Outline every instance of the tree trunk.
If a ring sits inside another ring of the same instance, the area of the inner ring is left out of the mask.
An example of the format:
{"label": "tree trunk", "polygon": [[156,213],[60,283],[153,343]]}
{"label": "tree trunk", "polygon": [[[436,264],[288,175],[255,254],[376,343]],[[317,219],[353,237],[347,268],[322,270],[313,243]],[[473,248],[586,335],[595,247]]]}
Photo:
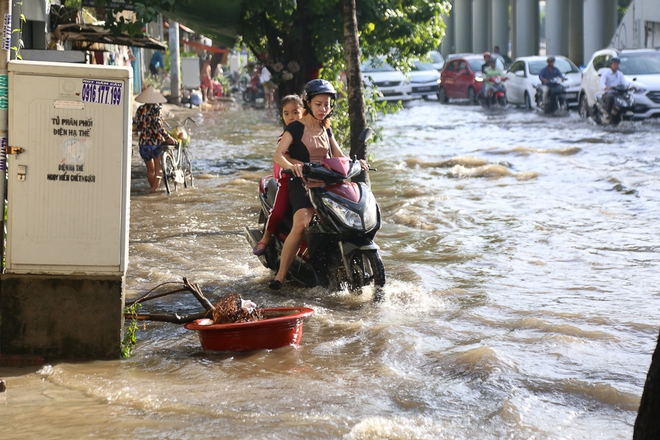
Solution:
{"label": "tree trunk", "polygon": [[[359,141],[359,136],[366,126],[364,95],[364,90],[361,73],[360,56],[360,51],[356,13],[356,5],[355,0],[342,0],[342,11],[344,35],[344,46],[346,65],[346,72],[348,95],[348,107],[350,126],[350,158],[366,159],[367,155],[366,146]],[[352,180],[369,183],[369,174],[364,170],[360,175]]]}
{"label": "tree trunk", "polygon": [[633,440],[655,440],[660,439],[660,341],[660,337],[659,337],[646,380],[637,418],[634,427]]}
{"label": "tree trunk", "polygon": [[[288,62],[295,61],[298,65],[298,72],[293,72],[293,80],[279,82],[276,94],[279,99],[287,95],[294,94],[302,95],[305,84],[318,76],[318,72],[321,67],[315,54],[314,39],[308,37],[318,31],[311,26],[315,21],[310,16],[306,2],[298,2],[294,22],[288,34],[281,34],[268,19],[265,13],[261,15],[261,23],[267,40],[268,54],[272,63],[283,62],[285,69],[289,69]],[[262,54],[257,52],[251,47],[252,51],[258,59]]]}

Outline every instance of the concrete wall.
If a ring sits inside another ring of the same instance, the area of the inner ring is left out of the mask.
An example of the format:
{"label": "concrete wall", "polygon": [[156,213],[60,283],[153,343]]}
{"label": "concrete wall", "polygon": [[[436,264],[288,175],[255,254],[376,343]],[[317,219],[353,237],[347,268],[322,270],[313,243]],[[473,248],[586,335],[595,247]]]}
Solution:
{"label": "concrete wall", "polygon": [[4,274],[0,279],[0,353],[5,354],[27,354],[58,358],[117,359],[121,353],[124,301],[123,290],[125,277],[91,277],[32,275],[14,275]]}
{"label": "concrete wall", "polygon": [[[645,26],[647,22],[660,23],[660,2],[657,0],[633,0],[629,6],[626,13],[618,27],[617,31],[611,41],[610,45],[618,49],[628,49],[645,48],[649,39],[646,38],[645,31]],[[658,39],[654,39],[654,44],[648,46],[660,47]]]}

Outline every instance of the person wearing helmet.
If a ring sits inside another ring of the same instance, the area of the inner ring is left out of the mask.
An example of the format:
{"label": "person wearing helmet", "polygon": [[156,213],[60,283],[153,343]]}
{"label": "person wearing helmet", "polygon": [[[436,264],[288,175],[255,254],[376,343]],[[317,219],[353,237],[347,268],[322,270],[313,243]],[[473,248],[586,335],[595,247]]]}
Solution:
{"label": "person wearing helmet", "polygon": [[493,59],[493,58],[490,52],[487,51],[483,53],[484,62],[482,65],[481,71],[484,72],[489,65],[491,59]]}
{"label": "person wearing helmet", "polygon": [[[620,63],[620,59],[617,57],[613,57],[609,59],[608,64],[610,70],[603,72],[600,79],[600,86],[604,93],[601,99],[604,107],[608,114],[610,113],[614,102],[614,98],[613,89],[619,86],[631,87],[630,83],[619,69]],[[632,88],[636,88],[633,85]]]}
{"label": "person wearing helmet", "polygon": [[555,66],[555,56],[549,56],[546,61],[548,65],[542,69],[539,73],[539,77],[541,81],[542,85],[543,99],[543,105],[547,105],[548,97],[554,100],[554,90],[549,87],[549,83],[555,78],[560,77],[558,78],[566,79],[565,75]]}
{"label": "person wearing helmet", "polygon": [[[306,229],[314,214],[314,208],[308,196],[302,171],[304,163],[317,162],[324,158],[335,157],[345,157],[333,135],[330,125],[330,119],[337,93],[332,84],[322,79],[316,79],[307,83],[304,89],[303,99],[304,109],[302,118],[287,125],[274,155],[274,162],[282,168],[291,170],[293,176],[289,183],[289,200],[293,210],[293,226],[283,245],[280,262],[280,266],[275,278],[269,283],[269,287],[274,290],[280,289],[285,281],[286,275],[290,266],[295,258]],[[362,163],[363,169],[367,163]]]}
{"label": "person wearing helmet", "polygon": [[488,80],[496,77],[504,78],[504,72],[498,65],[496,57],[491,57],[487,66],[482,72],[483,82],[483,87],[482,89],[486,98],[489,98],[492,92],[493,82]]}

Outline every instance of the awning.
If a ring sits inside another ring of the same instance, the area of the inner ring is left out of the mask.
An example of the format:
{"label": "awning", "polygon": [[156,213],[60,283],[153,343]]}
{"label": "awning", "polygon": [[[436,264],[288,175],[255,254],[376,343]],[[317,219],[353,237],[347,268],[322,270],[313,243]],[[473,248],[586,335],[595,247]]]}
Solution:
{"label": "awning", "polygon": [[238,33],[237,28],[240,18],[242,5],[245,0],[195,0],[183,3],[178,2],[174,11],[162,13],[166,16],[192,29],[197,33],[208,37],[212,39],[214,43],[230,47],[235,45]]}
{"label": "awning", "polygon": [[194,33],[197,33],[193,30],[187,27],[182,24],[179,23],[179,25],[180,29],[188,33],[196,34]]}
{"label": "awning", "polygon": [[127,34],[122,34],[116,35],[99,25],[73,23],[58,26],[54,32],[56,38],[66,41],[71,41],[78,42],[83,44],[82,50],[92,50],[93,44],[112,44],[117,45],[139,47],[158,50],[166,50],[168,45],[148,36],[132,37]]}
{"label": "awning", "polygon": [[180,44],[195,48],[202,50],[206,50],[207,52],[216,53],[228,53],[229,51],[228,49],[224,49],[216,47],[204,45],[204,44],[197,42],[190,41],[186,40],[180,40]]}

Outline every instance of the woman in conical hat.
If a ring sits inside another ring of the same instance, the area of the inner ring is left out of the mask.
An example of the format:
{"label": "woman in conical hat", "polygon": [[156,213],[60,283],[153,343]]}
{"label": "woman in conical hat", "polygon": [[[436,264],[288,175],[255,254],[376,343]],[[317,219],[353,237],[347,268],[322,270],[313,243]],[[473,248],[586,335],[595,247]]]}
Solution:
{"label": "woman in conical hat", "polygon": [[167,102],[165,98],[151,86],[150,86],[134,99],[137,101],[143,103],[137,110],[134,120],[136,125],[136,129],[139,133],[139,152],[147,167],[147,177],[150,187],[150,191],[154,192],[157,190],[161,180],[160,172],[161,168],[161,158],[162,152],[159,146],[165,143],[171,144],[175,144],[175,139],[165,131],[161,115],[162,103]]}

